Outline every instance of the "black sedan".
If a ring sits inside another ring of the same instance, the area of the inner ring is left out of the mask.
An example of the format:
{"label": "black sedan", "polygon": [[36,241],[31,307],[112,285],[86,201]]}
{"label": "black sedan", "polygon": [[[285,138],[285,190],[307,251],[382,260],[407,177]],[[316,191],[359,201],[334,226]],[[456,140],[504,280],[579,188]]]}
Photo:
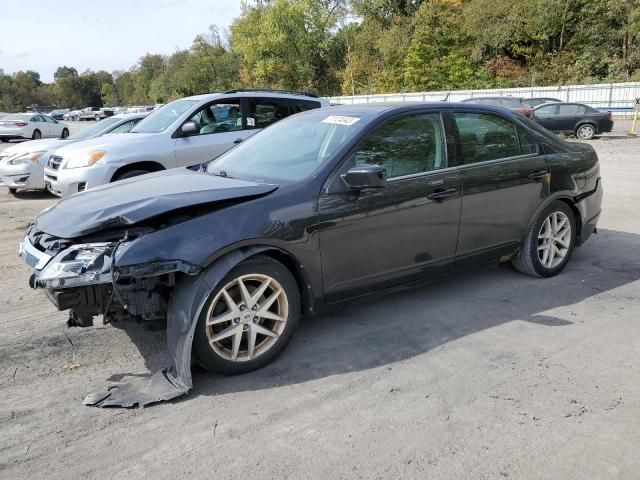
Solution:
{"label": "black sedan", "polygon": [[582,139],[589,140],[598,134],[611,131],[613,127],[612,112],[601,112],[587,105],[576,103],[556,103],[554,104],[544,104],[534,109],[533,120],[549,130],[553,132],[570,134]]}
{"label": "black sedan", "polygon": [[431,103],[422,104],[342,106],[305,112],[274,124],[210,163],[206,172],[170,170],[120,182],[66,198],[41,214],[30,227],[20,247],[21,256],[35,269],[29,284],[45,291],[59,310],[71,309],[69,325],[90,326],[95,315],[114,325],[167,322],[169,359],[163,375],[182,393],[191,387],[189,369],[192,338],[196,360],[209,370],[230,374],[248,372],[270,363],[286,346],[302,315],[311,315],[332,304],[476,264],[507,258],[523,273],[539,277],[555,276],[565,267],[575,249],[595,231],[600,212],[602,192],[597,155],[589,145],[566,142],[522,116],[503,109],[476,105]]}

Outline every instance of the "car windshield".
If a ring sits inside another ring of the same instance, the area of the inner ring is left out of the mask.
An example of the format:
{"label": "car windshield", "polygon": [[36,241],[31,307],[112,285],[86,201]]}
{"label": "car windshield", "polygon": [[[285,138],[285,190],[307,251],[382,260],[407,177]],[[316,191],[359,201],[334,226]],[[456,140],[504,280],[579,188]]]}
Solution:
{"label": "car windshield", "polygon": [[320,109],[293,116],[278,122],[260,132],[210,163],[207,168],[208,173],[238,178],[269,182],[294,182],[307,178],[327,162],[338,149],[361,131],[370,120],[372,114],[344,115],[333,115],[329,109]]}
{"label": "car windshield", "polygon": [[70,136],[69,138],[75,140],[80,140],[92,138],[96,136],[104,130],[110,126],[118,122],[121,119],[110,117],[102,120],[93,125],[78,132]]}
{"label": "car windshield", "polygon": [[129,133],[159,133],[165,130],[177,119],[185,112],[198,102],[195,100],[191,100],[184,99],[174,101],[156,110],[136,125]]}

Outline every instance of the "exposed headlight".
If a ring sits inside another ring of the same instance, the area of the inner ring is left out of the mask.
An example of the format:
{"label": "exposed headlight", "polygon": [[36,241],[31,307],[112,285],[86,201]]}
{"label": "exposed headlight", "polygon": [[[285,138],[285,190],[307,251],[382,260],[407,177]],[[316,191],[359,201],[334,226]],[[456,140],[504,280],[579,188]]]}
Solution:
{"label": "exposed headlight", "polygon": [[61,252],[52,259],[44,269],[37,273],[36,281],[39,286],[47,288],[69,287],[86,284],[97,283],[106,283],[111,281],[110,271],[114,244],[110,243],[92,243],[75,245]]}
{"label": "exposed headlight", "polygon": [[32,152],[19,155],[12,157],[7,162],[12,165],[17,165],[33,163],[37,163],[40,158],[46,153],[46,149],[45,151]]}
{"label": "exposed headlight", "polygon": [[96,151],[84,152],[71,157],[69,159],[66,163],[64,168],[78,168],[92,166],[107,154],[107,152],[102,150],[98,150]]}

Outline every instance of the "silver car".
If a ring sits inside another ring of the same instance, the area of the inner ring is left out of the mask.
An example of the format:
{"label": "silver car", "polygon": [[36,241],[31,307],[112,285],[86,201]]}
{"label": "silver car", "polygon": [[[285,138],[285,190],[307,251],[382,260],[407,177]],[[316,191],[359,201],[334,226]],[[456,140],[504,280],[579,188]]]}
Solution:
{"label": "silver car", "polygon": [[62,197],[115,181],[169,168],[193,166],[213,159],[266,126],[297,112],[329,106],[328,101],[309,94],[278,91],[234,90],[220,94],[211,94],[189,97],[171,102],[152,112],[126,135],[110,135],[60,149],[51,156],[45,168],[45,181],[49,190],[55,194]]}
{"label": "silver car", "polygon": [[56,139],[38,140],[16,144],[0,152],[0,186],[8,187],[10,193],[14,193],[19,189],[45,189],[44,172],[44,166],[53,152],[64,146],[81,142],[90,139],[99,137],[106,134],[127,132],[148,114],[146,112],[136,114],[124,114],[107,118],[64,139]]}

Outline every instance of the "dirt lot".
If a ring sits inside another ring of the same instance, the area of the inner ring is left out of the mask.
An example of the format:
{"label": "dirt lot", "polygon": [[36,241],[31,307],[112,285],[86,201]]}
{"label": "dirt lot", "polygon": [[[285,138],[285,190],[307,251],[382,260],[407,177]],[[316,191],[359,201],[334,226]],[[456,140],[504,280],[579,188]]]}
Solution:
{"label": "dirt lot", "polygon": [[[46,194],[24,193],[15,198],[0,191],[0,393],[0,478],[24,479],[251,478],[403,478],[532,478],[638,478],[640,433],[640,215],[640,140],[612,134],[592,142],[600,155],[606,195],[599,233],[577,251],[563,275],[543,281],[518,274],[508,266],[488,266],[441,279],[425,287],[360,303],[303,323],[288,350],[272,365],[250,375],[228,378],[195,371],[195,388],[188,398],[139,410],[100,409],[81,406],[82,397],[109,380],[145,373],[145,362],[127,334],[110,327],[64,331],[65,313],[57,313],[41,293],[27,288],[28,269],[16,258],[16,246],[29,220],[55,200]],[[136,338],[153,365],[163,348],[162,334],[146,334]]]}

